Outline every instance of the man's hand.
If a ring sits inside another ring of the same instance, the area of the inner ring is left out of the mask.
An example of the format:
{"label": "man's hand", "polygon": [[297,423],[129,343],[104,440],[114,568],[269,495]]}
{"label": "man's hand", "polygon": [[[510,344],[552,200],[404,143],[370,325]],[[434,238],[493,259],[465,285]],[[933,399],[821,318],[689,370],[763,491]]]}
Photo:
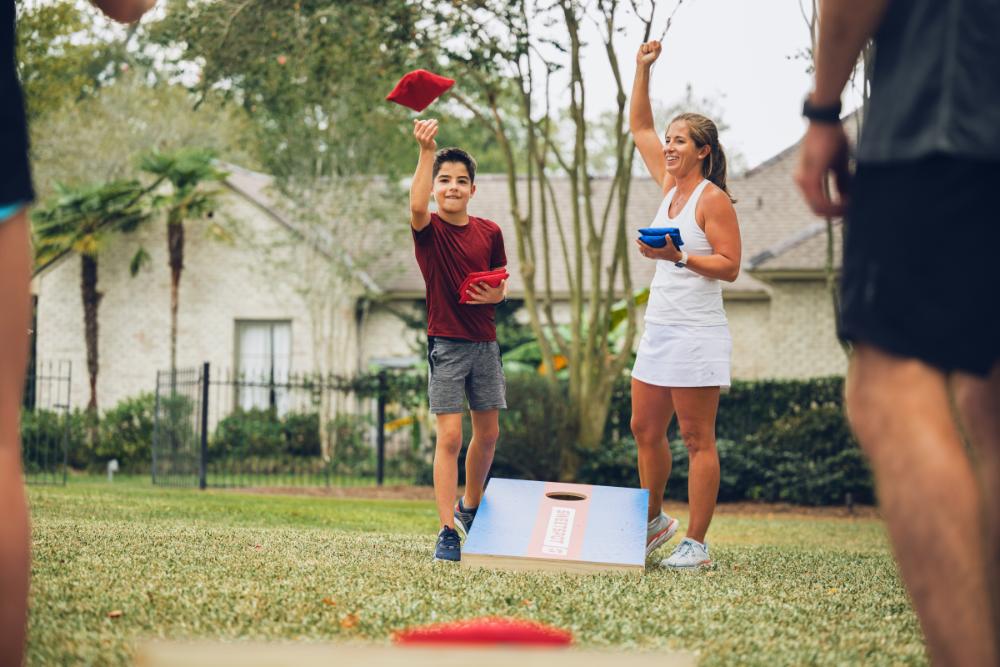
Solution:
{"label": "man's hand", "polygon": [[414,129],[413,133],[418,143],[423,150],[435,151],[437,146],[435,139],[438,129],[438,121],[434,119],[422,120],[414,119]]}
{"label": "man's hand", "polygon": [[672,262],[676,262],[680,260],[682,256],[680,252],[674,245],[670,235],[665,237],[666,242],[664,246],[660,248],[653,248],[637,238],[636,243],[639,248],[641,254],[645,257],[652,259],[659,259]]}
{"label": "man's hand", "polygon": [[654,40],[649,42],[644,43],[640,46],[636,58],[637,65],[651,65],[659,56],[662,50],[662,44],[658,41]]}
{"label": "man's hand", "polygon": [[491,287],[487,282],[481,282],[471,285],[467,293],[469,299],[468,303],[476,305],[491,305],[501,303],[505,297],[507,280],[503,280],[497,287]]}
{"label": "man's hand", "polygon": [[[795,175],[795,181],[811,209],[818,215],[826,217],[838,217],[844,215],[852,176],[848,164],[849,149],[848,140],[842,124],[827,124],[811,122],[803,139],[798,166]],[[837,198],[832,200],[827,184],[828,177],[831,172],[834,176]]]}

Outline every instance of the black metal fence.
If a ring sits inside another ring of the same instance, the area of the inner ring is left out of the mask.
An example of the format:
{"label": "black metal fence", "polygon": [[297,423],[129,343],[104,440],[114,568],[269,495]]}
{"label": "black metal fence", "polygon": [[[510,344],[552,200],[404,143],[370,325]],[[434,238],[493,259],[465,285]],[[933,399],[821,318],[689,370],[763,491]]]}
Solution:
{"label": "black metal fence", "polygon": [[66,361],[37,364],[31,368],[26,378],[21,420],[22,459],[25,479],[28,483],[45,484],[65,484],[67,477],[67,465],[70,419],[71,384],[71,363]]}
{"label": "black metal fence", "polygon": [[429,457],[423,453],[421,416],[393,401],[387,387],[390,371],[375,376],[375,386],[363,386],[331,376],[252,377],[217,371],[206,364],[199,369],[158,372],[152,454],[152,483],[160,485],[211,487],[252,487],[376,485],[413,482],[429,465]]}

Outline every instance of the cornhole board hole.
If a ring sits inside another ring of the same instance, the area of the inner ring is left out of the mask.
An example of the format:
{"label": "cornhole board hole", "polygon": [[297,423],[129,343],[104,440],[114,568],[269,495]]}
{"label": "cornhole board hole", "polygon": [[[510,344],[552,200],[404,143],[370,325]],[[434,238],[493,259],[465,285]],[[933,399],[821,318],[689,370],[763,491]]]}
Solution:
{"label": "cornhole board hole", "polygon": [[490,480],[469,535],[462,548],[461,563],[463,567],[483,567],[524,571],[545,571],[587,574],[609,571],[640,572],[644,570],[648,490],[640,489],[494,478]]}
{"label": "cornhole board hole", "polygon": [[692,653],[661,650],[654,652],[637,652],[617,650],[578,650],[574,648],[544,648],[505,646],[489,647],[406,647],[321,643],[269,643],[239,641],[228,643],[189,643],[154,641],[140,647],[134,664],[138,667],[327,667],[335,666],[424,667],[500,667],[605,667],[610,664],[620,667],[695,667],[696,659]]}

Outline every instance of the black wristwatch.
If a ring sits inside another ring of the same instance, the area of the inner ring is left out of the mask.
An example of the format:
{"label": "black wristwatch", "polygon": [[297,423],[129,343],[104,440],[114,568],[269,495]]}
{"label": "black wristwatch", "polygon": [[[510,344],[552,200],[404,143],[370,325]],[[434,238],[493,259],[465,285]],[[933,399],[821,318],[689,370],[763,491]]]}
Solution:
{"label": "black wristwatch", "polygon": [[842,109],[842,105],[840,99],[834,104],[823,106],[816,106],[812,104],[808,95],[803,102],[802,115],[809,120],[814,122],[826,124],[839,124],[841,121],[840,116]]}

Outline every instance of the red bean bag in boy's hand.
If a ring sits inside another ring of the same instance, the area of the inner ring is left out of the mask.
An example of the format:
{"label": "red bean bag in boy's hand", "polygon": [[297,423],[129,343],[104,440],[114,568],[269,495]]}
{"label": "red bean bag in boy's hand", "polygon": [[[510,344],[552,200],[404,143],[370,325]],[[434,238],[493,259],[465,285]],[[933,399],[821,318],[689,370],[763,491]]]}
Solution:
{"label": "red bean bag in boy's hand", "polygon": [[509,278],[508,272],[504,269],[500,269],[490,271],[469,273],[463,281],[459,289],[459,303],[470,303],[470,299],[468,292],[472,285],[484,282],[495,288],[499,286],[502,281]]}
{"label": "red bean bag in boy's hand", "polygon": [[410,645],[419,644],[470,644],[487,645],[504,644],[566,646],[572,642],[573,637],[571,632],[535,621],[520,619],[493,617],[488,617],[445,623],[433,624],[409,629],[395,633],[396,644]]}
{"label": "red bean bag in boy's hand", "polygon": [[403,76],[386,99],[407,107],[419,112],[423,110],[455,83],[453,79],[447,78],[422,69],[418,69]]}

